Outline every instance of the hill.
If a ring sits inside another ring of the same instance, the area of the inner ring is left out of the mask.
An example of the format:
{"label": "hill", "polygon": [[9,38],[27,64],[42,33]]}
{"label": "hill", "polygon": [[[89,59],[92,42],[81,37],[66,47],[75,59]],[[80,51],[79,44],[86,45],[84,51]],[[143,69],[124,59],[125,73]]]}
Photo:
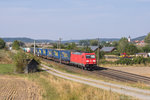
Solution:
{"label": "hill", "polygon": [[[29,43],[34,42],[34,39],[23,37],[18,37],[16,38],[1,38],[6,42],[12,42],[16,40],[19,40],[20,41]],[[42,39],[41,41],[40,39],[35,41],[38,43],[45,43],[49,42],[52,43],[57,41],[55,40],[46,40]],[[100,38],[100,41],[115,41],[116,39],[116,41],[120,39],[117,38]],[[80,41],[81,40],[66,40],[62,41],[62,43],[71,42],[76,42],[76,43]],[[82,39],[85,40],[93,40],[91,39]]]}
{"label": "hill", "polygon": [[[16,40],[28,43],[34,42],[34,39],[23,37],[19,37],[17,38],[1,38],[6,42],[12,42]],[[46,42],[44,43],[49,42],[54,42],[51,40],[36,40],[37,43],[41,43]]]}
{"label": "hill", "polygon": [[28,38],[23,38],[25,37],[21,38],[19,37],[17,38],[1,38],[6,42],[12,42],[16,40],[18,40],[24,42],[33,42],[35,40]]}
{"label": "hill", "polygon": [[[19,37],[15,38],[1,38],[6,42],[12,42],[16,40],[17,40],[28,43],[34,42],[34,39],[23,37]],[[48,42],[53,43],[57,41],[55,40],[41,39],[40,39],[36,40],[37,43],[46,43]],[[100,38],[100,41],[118,41],[121,39],[119,38]],[[79,43],[78,42],[81,40],[63,40],[62,43],[73,42]],[[141,37],[133,38],[132,41],[137,40],[145,40],[143,39],[147,36],[139,36]],[[91,39],[82,39],[85,40],[93,40]]]}
{"label": "hill", "polygon": [[141,37],[133,38],[132,41],[139,40],[139,41],[144,40],[144,38],[147,36],[139,36]]}

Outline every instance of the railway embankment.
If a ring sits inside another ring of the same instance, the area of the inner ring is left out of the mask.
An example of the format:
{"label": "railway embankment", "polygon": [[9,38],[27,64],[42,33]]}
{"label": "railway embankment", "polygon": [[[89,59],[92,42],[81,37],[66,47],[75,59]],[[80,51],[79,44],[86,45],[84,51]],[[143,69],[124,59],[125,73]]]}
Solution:
{"label": "railway embankment", "polygon": [[102,80],[106,81],[110,81],[110,82],[122,84],[126,85],[140,88],[145,89],[150,89],[149,85],[150,83],[150,77],[147,77],[139,75],[126,72],[122,71],[115,70],[103,67],[97,67],[97,69],[92,71],[83,70],[80,68],[75,67],[57,63],[56,62],[44,59],[43,58],[43,63],[51,66],[59,70],[61,70],[65,72],[74,73],[72,74],[82,75],[84,76],[93,78]]}
{"label": "railway embankment", "polygon": [[42,64],[43,68],[43,70],[45,70],[49,73],[55,76],[70,80],[84,84],[99,88],[109,91],[115,92],[130,96],[135,97],[138,99],[145,100],[149,100],[150,98],[150,90],[145,90],[131,87],[122,85],[115,84],[111,83],[98,80],[95,80],[90,78],[86,78],[79,76],[66,73],[59,71],[53,68],[51,68],[47,66]]}

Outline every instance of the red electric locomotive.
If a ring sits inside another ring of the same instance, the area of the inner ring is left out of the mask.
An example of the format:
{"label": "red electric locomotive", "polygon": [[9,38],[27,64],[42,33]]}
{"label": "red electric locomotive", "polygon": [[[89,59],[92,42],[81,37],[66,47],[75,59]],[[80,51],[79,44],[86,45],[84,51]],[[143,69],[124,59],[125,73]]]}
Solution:
{"label": "red electric locomotive", "polygon": [[70,63],[81,67],[84,69],[94,69],[92,68],[96,66],[96,58],[95,53],[87,53],[75,52],[71,52]]}

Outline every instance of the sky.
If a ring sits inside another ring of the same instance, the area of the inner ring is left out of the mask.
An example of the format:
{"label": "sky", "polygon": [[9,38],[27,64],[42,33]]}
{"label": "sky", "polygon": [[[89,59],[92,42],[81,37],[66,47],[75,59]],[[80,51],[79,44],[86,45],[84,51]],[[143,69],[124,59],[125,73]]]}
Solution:
{"label": "sky", "polygon": [[150,31],[150,0],[0,0],[0,37],[26,37],[36,39],[45,39],[56,40],[60,38],[63,40],[81,39],[102,38],[115,38],[128,37],[129,35],[133,38],[140,36],[147,35]]}

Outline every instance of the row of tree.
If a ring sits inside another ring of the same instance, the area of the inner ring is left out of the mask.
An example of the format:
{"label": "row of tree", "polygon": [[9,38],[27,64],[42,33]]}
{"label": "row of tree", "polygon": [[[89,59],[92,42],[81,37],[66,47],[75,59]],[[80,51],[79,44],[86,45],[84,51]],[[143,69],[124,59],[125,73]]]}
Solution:
{"label": "row of tree", "polygon": [[[20,41],[15,40],[12,45],[12,48],[16,50],[20,49],[20,46],[24,46],[24,43]],[[4,40],[0,38],[0,49],[6,48],[5,47],[6,44]]]}
{"label": "row of tree", "polygon": [[[94,39],[95,40],[80,40],[79,43],[80,46],[97,46],[98,44],[98,40]],[[106,41],[102,41],[101,40],[100,45],[108,47],[109,46],[116,46],[118,42],[117,41],[113,41],[112,43]]]}
{"label": "row of tree", "polygon": [[[107,42],[102,41],[100,44],[101,49],[104,46],[113,46],[117,48],[117,52],[119,53],[123,53],[125,52],[129,54],[134,54],[138,52],[150,52],[150,33],[147,33],[149,34],[145,37],[144,41],[148,44],[147,45],[143,47],[139,47],[139,49],[135,44],[128,42],[128,39],[124,37],[122,38],[118,41],[113,41],[111,44]],[[79,43],[79,45],[83,46],[81,47],[76,47],[78,46],[74,43],[69,43],[61,44],[61,48],[63,49],[74,50],[84,51],[88,52],[92,52],[92,51],[89,47],[89,45],[96,46],[98,45],[98,41],[96,40],[80,40]],[[24,44],[23,42],[15,40],[12,45],[12,48],[18,50],[20,47],[21,46],[25,45]],[[5,43],[4,40],[0,39],[0,49],[5,47]],[[56,42],[55,44],[54,42],[53,47],[54,48],[59,48]]]}
{"label": "row of tree", "polygon": [[0,38],[0,49],[3,49],[5,46],[5,44],[4,40]]}

